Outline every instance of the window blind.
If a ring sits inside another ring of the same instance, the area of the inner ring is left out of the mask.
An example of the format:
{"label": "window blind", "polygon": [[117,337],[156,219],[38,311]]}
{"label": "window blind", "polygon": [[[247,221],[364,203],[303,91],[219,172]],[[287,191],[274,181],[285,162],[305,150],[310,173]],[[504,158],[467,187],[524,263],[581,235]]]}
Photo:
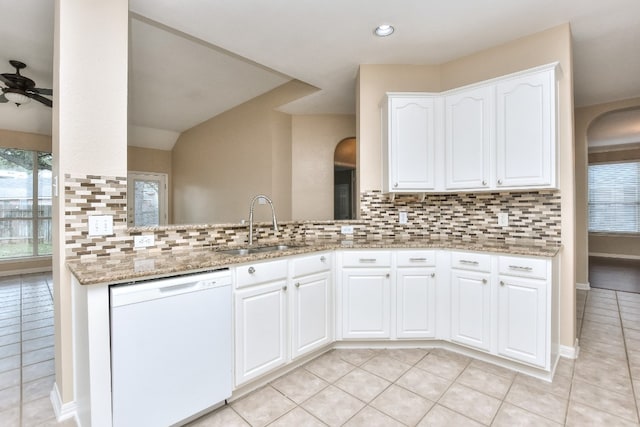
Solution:
{"label": "window blind", "polygon": [[640,162],[628,162],[626,163],[596,164],[588,166],[588,194],[589,216],[589,231],[596,232],[629,233],[640,233]]}

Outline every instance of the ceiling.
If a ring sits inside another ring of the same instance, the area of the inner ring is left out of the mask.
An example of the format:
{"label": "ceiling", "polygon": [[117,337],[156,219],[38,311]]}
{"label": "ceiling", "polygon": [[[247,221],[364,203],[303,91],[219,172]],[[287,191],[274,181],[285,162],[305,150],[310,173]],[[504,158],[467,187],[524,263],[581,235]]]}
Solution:
{"label": "ceiling", "polygon": [[[355,113],[355,80],[359,64],[438,64],[567,22],[571,24],[573,39],[575,105],[583,106],[640,96],[640,56],[638,52],[640,3],[636,0],[494,0],[490,1],[460,0],[447,2],[432,0],[408,0],[392,2],[385,0],[281,0],[207,1],[183,0],[177,8],[175,0],[130,0],[131,21],[129,87],[130,145],[170,149],[180,132],[290,80],[296,78],[320,89],[315,93],[282,107],[282,111],[294,114]],[[23,74],[35,80],[39,87],[52,87],[53,39],[53,1],[21,0],[19,8],[4,8],[3,25],[0,29],[0,72],[12,72],[7,60],[18,59],[29,65]],[[51,134],[51,110],[33,101],[18,108],[10,104],[0,104],[0,128],[47,134]],[[390,22],[397,30],[387,39],[372,36],[373,27]]]}

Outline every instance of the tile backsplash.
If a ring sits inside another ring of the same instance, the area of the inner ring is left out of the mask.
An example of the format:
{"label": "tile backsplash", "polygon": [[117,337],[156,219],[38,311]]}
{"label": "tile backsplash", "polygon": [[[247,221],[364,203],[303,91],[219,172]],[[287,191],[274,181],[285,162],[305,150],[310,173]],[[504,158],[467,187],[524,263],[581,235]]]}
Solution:
{"label": "tile backsplash", "polygon": [[[399,195],[393,200],[387,195],[376,191],[361,193],[361,219],[353,221],[354,234],[345,238],[365,238],[370,239],[424,237],[448,237],[476,239],[496,239],[511,242],[521,239],[559,246],[561,239],[560,216],[560,194],[556,191],[542,191],[490,193],[466,193],[426,195],[423,201],[412,195]],[[129,229],[127,225],[126,196],[126,178],[72,175],[66,175],[65,180],[65,234],[67,258],[90,258],[137,251],[162,252],[206,246],[247,243],[248,238],[248,224],[188,225]],[[344,221],[285,221],[280,224],[278,239],[312,239],[337,237]],[[113,235],[96,237],[88,235],[88,215],[112,215],[114,219]],[[154,234],[155,246],[145,249],[134,249],[134,235]],[[270,224],[262,223],[255,227],[257,241],[275,236]],[[498,227],[497,216],[498,212],[508,212],[509,227]],[[408,224],[400,224],[398,218],[400,211],[407,212]]]}

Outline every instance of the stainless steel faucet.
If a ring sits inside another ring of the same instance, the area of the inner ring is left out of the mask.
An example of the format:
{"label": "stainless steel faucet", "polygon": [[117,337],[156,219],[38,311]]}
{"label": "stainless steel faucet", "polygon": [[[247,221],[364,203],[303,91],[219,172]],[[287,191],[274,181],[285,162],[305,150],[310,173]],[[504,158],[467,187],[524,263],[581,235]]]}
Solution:
{"label": "stainless steel faucet", "polygon": [[256,195],[252,200],[250,204],[249,227],[249,245],[253,245],[253,220],[254,206],[256,201],[261,198],[267,201],[271,208],[272,214],[272,221],[273,225],[274,233],[278,233],[278,227],[274,208],[273,203],[270,198],[264,195]]}

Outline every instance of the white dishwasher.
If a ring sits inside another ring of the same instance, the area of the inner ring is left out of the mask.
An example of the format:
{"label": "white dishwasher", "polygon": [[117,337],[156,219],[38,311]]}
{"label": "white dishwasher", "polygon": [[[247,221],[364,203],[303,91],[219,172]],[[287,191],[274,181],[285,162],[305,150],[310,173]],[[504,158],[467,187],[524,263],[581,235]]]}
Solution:
{"label": "white dishwasher", "polygon": [[112,394],[113,426],[151,426],[166,427],[180,422],[227,399],[232,392],[232,361],[231,276],[228,270],[115,286],[110,287],[111,325]]}

